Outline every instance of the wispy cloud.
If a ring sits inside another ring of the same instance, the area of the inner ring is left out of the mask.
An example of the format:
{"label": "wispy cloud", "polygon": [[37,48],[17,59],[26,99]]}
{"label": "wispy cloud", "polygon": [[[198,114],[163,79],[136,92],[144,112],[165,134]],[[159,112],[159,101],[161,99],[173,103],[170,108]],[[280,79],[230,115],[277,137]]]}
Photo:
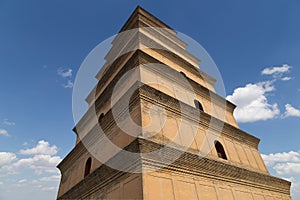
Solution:
{"label": "wispy cloud", "polygon": [[266,68],[262,70],[261,74],[264,75],[276,75],[286,73],[290,71],[291,68],[292,67],[287,64],[283,64],[282,66],[278,66]]}
{"label": "wispy cloud", "polygon": [[4,119],[2,123],[4,125],[10,126],[14,126],[15,124],[16,123],[7,119]]}
{"label": "wispy cloud", "polygon": [[68,68],[69,69],[65,69],[61,67],[57,70],[57,74],[62,77],[65,78],[73,76],[72,75],[72,69]]}
{"label": "wispy cloud", "polygon": [[72,74],[72,70],[71,68],[65,69],[64,68],[60,68],[57,70],[57,74],[62,77],[62,78],[67,80],[67,83],[61,85],[65,88],[73,88],[73,84],[74,86],[72,79],[71,81]]}
{"label": "wispy cloud", "polygon": [[38,180],[46,182],[53,181],[59,181],[60,179],[60,175],[54,175],[52,176],[39,178],[41,179]]}
{"label": "wispy cloud", "polygon": [[53,187],[42,187],[41,190],[44,191],[53,191],[57,189],[58,188],[51,186]]}
{"label": "wispy cloud", "polygon": [[280,79],[283,81],[288,81],[292,79],[292,77],[284,77]]}
{"label": "wispy cloud", "polygon": [[8,131],[4,129],[0,129],[0,135],[5,136],[9,136]]}
{"label": "wispy cloud", "polygon": [[27,182],[27,179],[22,179],[18,181],[18,183],[22,183],[20,184],[25,183]]}
{"label": "wispy cloud", "polygon": [[21,154],[26,155],[33,155],[37,154],[48,155],[55,155],[57,152],[57,147],[55,145],[51,146],[50,147],[49,143],[43,140],[42,140],[38,142],[38,143],[35,147],[27,149],[22,149],[18,152]]}
{"label": "wispy cloud", "polygon": [[67,84],[62,85],[65,87],[63,88],[73,88],[74,84],[71,80],[68,80]]}

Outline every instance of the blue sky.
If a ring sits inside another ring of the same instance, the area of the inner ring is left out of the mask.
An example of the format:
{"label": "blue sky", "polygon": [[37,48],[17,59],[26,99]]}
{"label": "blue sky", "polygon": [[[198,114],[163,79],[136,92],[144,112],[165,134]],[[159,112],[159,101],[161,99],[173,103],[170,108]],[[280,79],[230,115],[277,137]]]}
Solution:
{"label": "blue sky", "polygon": [[[261,142],[259,148],[272,175],[293,180],[293,199],[300,199],[300,148],[299,141],[300,103],[300,88],[299,84],[300,70],[300,27],[300,2],[295,0],[285,1],[274,0],[232,1],[137,1],[133,0],[87,1],[44,1],[30,0],[26,1],[0,0],[0,199],[33,199],[32,191],[37,199],[52,199],[56,196],[59,179],[59,174],[54,165],[72,149],[75,142],[75,136],[71,131],[74,125],[72,114],[72,86],[76,73],[87,54],[99,43],[118,32],[136,6],[140,5],[175,29],[189,36],[204,46],[216,63],[222,75],[228,97],[238,105],[236,113],[242,129],[260,138]],[[250,110],[254,112],[244,114]]]}

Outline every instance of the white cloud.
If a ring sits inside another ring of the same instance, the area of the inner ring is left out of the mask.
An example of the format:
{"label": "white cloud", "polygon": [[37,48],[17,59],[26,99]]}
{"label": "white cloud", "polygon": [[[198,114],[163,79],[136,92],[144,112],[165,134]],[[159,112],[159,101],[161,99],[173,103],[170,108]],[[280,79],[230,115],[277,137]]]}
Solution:
{"label": "white cloud", "polygon": [[72,69],[68,68],[70,69],[66,69],[60,68],[57,70],[57,74],[62,77],[65,78],[73,76],[72,75]]}
{"label": "white cloud", "polygon": [[38,142],[38,143],[35,147],[28,149],[23,149],[19,151],[20,154],[27,155],[34,155],[33,157],[25,158],[21,159],[14,163],[14,167],[18,169],[25,167],[35,170],[36,174],[41,174],[45,172],[50,173],[58,173],[58,171],[56,168],[57,164],[62,160],[59,156],[55,156],[57,153],[57,149],[56,145],[50,146],[48,142],[42,140]]}
{"label": "white cloud", "polygon": [[295,181],[295,178],[293,177],[288,177],[290,178],[283,177],[283,179],[288,181],[291,182]]}
{"label": "white cloud", "polygon": [[[57,70],[57,74],[62,77],[64,78],[68,78],[72,77],[72,69],[68,68],[70,69],[66,69],[60,68]],[[73,88],[74,83],[70,80],[67,80],[67,83],[62,85],[64,88]]]}
{"label": "white cloud", "polygon": [[281,175],[294,174],[292,175],[299,174],[300,174],[300,151],[296,152],[297,151],[292,151],[288,152],[276,153],[274,154],[272,153],[268,155],[262,154],[262,157],[265,162],[267,166],[271,167],[275,170],[277,174]]}
{"label": "white cloud", "polygon": [[268,155],[262,154],[262,157],[265,162],[267,166],[271,166],[275,163],[280,162],[300,162],[300,154],[299,152],[291,151],[289,152],[276,153],[274,154],[272,153]]}
{"label": "white cloud", "polygon": [[19,183],[26,183],[27,181],[27,179],[22,179],[17,182]]}
{"label": "white cloud", "polygon": [[[57,150],[55,145],[52,145],[47,142],[42,140],[37,143],[33,148],[29,149],[23,150],[25,154],[21,155],[11,152],[0,152],[0,189],[2,193],[0,195],[0,199],[51,199],[56,198],[56,194],[58,189],[59,177],[59,171],[56,167],[59,162],[61,162],[61,158],[57,154]],[[51,152],[44,152],[46,148]],[[30,195],[33,191],[34,197]],[[46,153],[46,155],[40,153]]]}
{"label": "white cloud", "polygon": [[9,119],[4,119],[2,123],[3,124],[9,126],[14,126],[15,124],[15,122],[11,121],[7,120]]}
{"label": "white cloud", "polygon": [[52,181],[59,181],[60,179],[60,175],[54,175],[52,176],[39,178],[41,179],[38,180],[47,182]]}
{"label": "white cloud", "polygon": [[4,129],[0,129],[0,135],[7,136],[9,136],[8,132],[6,132],[8,131]]}
{"label": "white cloud", "polygon": [[[263,158],[267,166],[271,168],[275,171],[276,175],[274,176],[280,176],[284,179],[288,181],[292,182],[291,189],[291,194],[294,200],[299,198],[296,198],[300,196],[300,184],[296,179],[295,177],[299,178],[300,172],[300,151],[296,152],[297,151],[288,151],[290,152],[275,153],[267,154],[269,155],[262,154],[262,158]],[[292,177],[288,178],[284,177],[288,175]]]}
{"label": "white cloud", "polygon": [[273,81],[264,81],[266,82],[261,82],[254,84],[248,84],[244,87],[242,87],[235,89],[232,95],[229,95],[225,98],[237,105],[237,107],[234,112],[235,119],[240,122],[253,122],[261,120],[265,120],[274,118],[280,114],[280,111],[277,104],[269,104],[266,95],[266,93],[276,90],[273,85]]}
{"label": "white cloud", "polygon": [[57,147],[55,145],[51,146],[50,147],[49,143],[43,140],[42,140],[38,142],[37,146],[30,149],[20,150],[19,152],[20,154],[29,155],[39,154],[50,155],[55,155],[57,152]]}
{"label": "white cloud", "polygon": [[300,109],[297,109],[292,106],[293,105],[287,104],[285,106],[285,114],[284,112],[283,117],[300,117]]}
{"label": "white cloud", "polygon": [[27,168],[35,170],[35,171],[37,174],[41,174],[45,172],[48,173],[58,173],[58,169],[56,169],[56,167],[61,160],[62,159],[58,156],[44,155],[34,155],[33,157],[21,159],[14,163],[13,166],[14,167],[18,169]]}
{"label": "white cloud", "polygon": [[74,83],[70,80],[68,80],[67,84],[62,85],[65,87],[63,88],[73,88]]}
{"label": "white cloud", "polygon": [[13,170],[12,166],[14,162],[16,162],[17,159],[16,154],[9,152],[0,152],[0,177],[8,176],[9,175],[17,173]]}
{"label": "white cloud", "polygon": [[29,169],[33,170],[36,174],[51,173],[57,173],[58,175],[59,171],[56,167],[62,159],[58,156],[56,156],[57,150],[56,145],[50,146],[48,142],[42,140],[33,148],[24,150],[20,150],[19,153],[30,157],[26,157],[21,159],[17,159],[16,154],[9,152],[0,152],[0,177],[7,176],[12,174],[16,174]]}
{"label": "white cloud", "polygon": [[267,75],[282,74],[288,72],[289,72],[289,71],[291,68],[292,67],[286,64],[281,65],[283,66],[272,67],[263,69],[264,70],[260,73],[263,75]]}
{"label": "white cloud", "polygon": [[50,191],[57,190],[57,187],[49,186],[51,187],[45,187],[42,185],[36,185],[35,188],[36,188],[43,191]]}
{"label": "white cloud", "polygon": [[11,163],[17,158],[15,154],[10,152],[0,152],[0,168],[3,166],[7,165]]}
{"label": "white cloud", "polygon": [[299,197],[300,195],[300,183],[295,179],[297,178],[291,177],[287,178],[283,177],[283,179],[284,179],[291,182],[292,183],[291,186],[291,195],[293,198],[291,199],[299,199],[295,197]]}
{"label": "white cloud", "polygon": [[57,189],[58,188],[51,186],[53,187],[42,187],[41,190],[44,191],[53,191]]}
{"label": "white cloud", "polygon": [[35,184],[40,182],[37,180],[32,180],[31,183],[34,184]]}
{"label": "white cloud", "polygon": [[292,79],[292,77],[284,77],[280,79],[283,81],[288,81]]}
{"label": "white cloud", "polygon": [[300,163],[296,163],[289,162],[285,163],[277,163],[273,168],[276,172],[276,173],[280,175],[295,174],[300,174]]}

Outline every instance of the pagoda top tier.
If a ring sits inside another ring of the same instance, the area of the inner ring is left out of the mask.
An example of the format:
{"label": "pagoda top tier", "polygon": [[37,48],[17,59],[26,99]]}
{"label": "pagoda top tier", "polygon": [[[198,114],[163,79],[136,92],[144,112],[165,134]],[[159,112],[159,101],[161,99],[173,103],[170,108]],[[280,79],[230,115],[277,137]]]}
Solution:
{"label": "pagoda top tier", "polygon": [[169,26],[147,11],[141,7],[139,6],[136,7],[136,8],[123,26],[119,32],[121,32],[132,29],[136,28],[147,27],[157,27],[169,29],[175,36],[177,33],[174,29]]}

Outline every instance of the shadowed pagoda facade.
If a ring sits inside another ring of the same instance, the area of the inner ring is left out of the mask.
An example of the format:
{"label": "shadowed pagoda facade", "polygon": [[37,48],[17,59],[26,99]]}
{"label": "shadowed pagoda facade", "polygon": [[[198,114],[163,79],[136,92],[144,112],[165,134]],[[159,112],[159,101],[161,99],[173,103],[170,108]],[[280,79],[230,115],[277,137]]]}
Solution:
{"label": "shadowed pagoda facade", "polygon": [[[77,136],[76,145],[58,166],[62,174],[57,199],[155,199],[248,200],[290,200],[290,182],[274,177],[270,175],[258,150],[259,139],[239,129],[233,114],[235,105],[216,94],[214,87],[215,79],[206,74],[199,69],[200,60],[189,53],[186,49],[187,44],[176,36],[176,31],[140,7],[137,7],[120,31],[137,30],[122,37],[117,36],[112,43],[112,47],[105,57],[106,62],[97,75],[98,84],[86,99],[89,109],[73,130]],[[102,142],[104,135],[115,145],[128,152],[134,153],[139,156],[132,158],[124,158],[121,153],[109,151]],[[129,127],[130,134],[119,127],[117,122],[127,123],[128,116],[136,123],[137,127]],[[114,88],[124,75],[126,81],[114,96]],[[111,155],[103,163],[96,156]],[[123,171],[110,167],[111,163],[119,164]],[[158,154],[146,154],[159,149],[164,149]],[[147,29],[147,27],[159,27],[159,29]],[[127,108],[130,116],[124,114]],[[99,126],[104,133],[100,134]],[[90,148],[95,149],[92,154]],[[167,163],[174,158],[174,162]],[[154,66],[150,63],[159,64]]]}

